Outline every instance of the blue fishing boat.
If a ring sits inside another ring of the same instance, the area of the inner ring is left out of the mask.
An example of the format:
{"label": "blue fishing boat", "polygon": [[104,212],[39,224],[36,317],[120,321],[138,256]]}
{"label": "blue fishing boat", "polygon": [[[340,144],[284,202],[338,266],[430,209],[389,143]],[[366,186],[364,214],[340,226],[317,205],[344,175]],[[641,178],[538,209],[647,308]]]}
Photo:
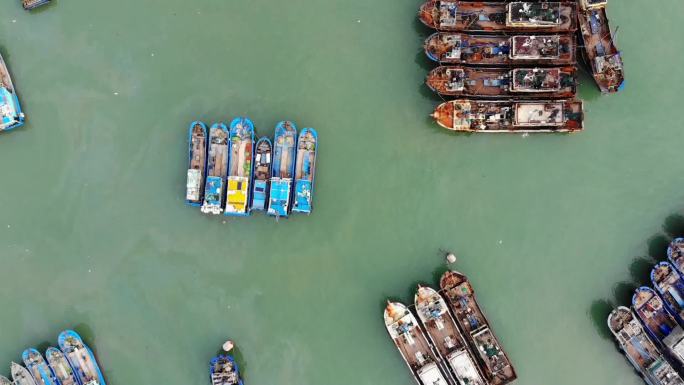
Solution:
{"label": "blue fishing boat", "polygon": [[58,340],[59,347],[65,355],[69,363],[74,370],[81,385],[106,385],[105,381],[94,355],[90,348],[85,344],[79,334],[72,330],[65,330],[59,335]]}
{"label": "blue fishing boat", "polygon": [[26,367],[29,371],[38,385],[61,385],[39,351],[33,348],[28,348],[22,354],[22,359]]}
{"label": "blue fishing boat", "polygon": [[228,143],[229,131],[225,124],[221,123],[216,123],[211,126],[209,134],[209,144],[207,164],[207,174],[204,195],[204,201],[201,210],[204,213],[218,215],[222,213],[225,199],[223,195],[225,190],[224,182],[227,176],[228,156]]}
{"label": "blue fishing boat", "polygon": [[22,126],[24,123],[25,116],[22,110],[7,67],[1,55],[0,56],[0,131],[7,131]]}
{"label": "blue fishing boat", "polygon": [[641,321],[650,337],[658,344],[664,348],[677,363],[677,365],[684,365],[684,330],[677,323],[673,317],[668,313],[662,300],[652,288],[642,286],[636,289],[632,299],[632,306],[637,316]]}
{"label": "blue fishing boat", "polygon": [[45,357],[54,374],[61,385],[79,385],[77,378],[65,355],[58,349],[54,347],[49,347],[45,353]]}
{"label": "blue fishing boat", "polygon": [[246,216],[250,214],[250,209],[251,181],[253,176],[254,128],[253,122],[249,118],[241,117],[233,120],[230,125],[229,147],[230,147],[225,211],[224,215],[242,216]]}
{"label": "blue fishing boat", "polygon": [[312,204],[317,146],[317,132],[312,128],[305,128],[300,132],[297,144],[297,151],[295,175],[295,196],[293,206],[293,211],[303,213],[310,214],[312,210]]}
{"label": "blue fishing boat", "polygon": [[251,205],[252,210],[265,210],[268,197],[268,188],[271,177],[272,165],[272,143],[268,137],[262,137],[257,141],[255,153],[255,165],[253,181],[252,206]]}
{"label": "blue fishing boat", "polygon": [[232,355],[227,354],[217,356],[212,359],[210,365],[210,377],[212,385],[243,385],[243,381],[240,377],[238,366]]}
{"label": "blue fishing boat", "polygon": [[196,121],[190,124],[188,135],[188,163],[186,193],[186,203],[192,206],[200,207],[203,201],[204,189],[204,180],[206,173],[207,143],[207,126],[202,122]]}
{"label": "blue fishing boat", "polygon": [[11,367],[11,372],[12,378],[14,382],[14,385],[38,385],[34,379],[28,370],[22,366],[16,363],[12,362]]}
{"label": "blue fishing boat", "polygon": [[274,144],[274,153],[268,212],[268,214],[278,217],[287,217],[290,211],[290,203],[292,192],[292,186],[295,162],[295,152],[297,137],[297,130],[295,124],[289,121],[282,121],[276,125]]}
{"label": "blue fishing boat", "polygon": [[684,274],[684,238],[677,238],[672,241],[668,247],[667,252],[668,259],[674,266],[680,274]]}
{"label": "blue fishing boat", "polygon": [[684,281],[678,271],[668,262],[660,262],[651,270],[651,280],[656,290],[664,301],[666,308],[674,318],[678,321],[680,325],[684,324]]}

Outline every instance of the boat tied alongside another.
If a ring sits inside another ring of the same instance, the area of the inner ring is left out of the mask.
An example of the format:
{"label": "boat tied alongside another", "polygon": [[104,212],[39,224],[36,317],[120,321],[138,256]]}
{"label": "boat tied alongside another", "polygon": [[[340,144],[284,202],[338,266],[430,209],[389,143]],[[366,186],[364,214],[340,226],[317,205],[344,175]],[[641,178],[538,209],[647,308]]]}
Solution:
{"label": "boat tied alongside another", "polygon": [[519,133],[567,133],[581,131],[583,127],[583,106],[581,101],[573,100],[519,101],[509,100],[496,100],[488,101],[468,99],[460,99],[441,103],[431,115],[440,126],[453,131],[462,132]]}
{"label": "boat tied alongside another", "polygon": [[432,60],[444,64],[458,64],[496,66],[525,65],[574,65],[576,61],[576,40],[574,34],[536,35],[517,35],[513,36],[495,35],[479,35],[449,32],[436,32],[427,38],[424,44],[425,54]]}
{"label": "boat tied alongside another", "polygon": [[680,365],[684,365],[684,331],[666,309],[663,301],[654,290],[648,287],[638,287],[635,292],[632,299],[632,306],[636,314],[643,324],[647,333],[652,338],[665,349],[670,356]]}
{"label": "boat tied alongside another", "polygon": [[622,89],[625,83],[624,68],[621,55],[616,46],[610,28],[606,10],[607,0],[579,0],[580,8],[578,17],[584,55],[589,66],[593,77],[602,93],[613,93]]}
{"label": "boat tied alongside another", "polygon": [[405,305],[397,302],[392,302],[388,301],[384,313],[384,318],[385,326],[391,338],[400,352],[402,357],[409,368],[414,378],[419,385],[452,385],[451,381],[447,381],[447,377],[440,361],[433,350],[425,334],[418,324],[417,320]]}
{"label": "boat tied alongside another", "polygon": [[235,361],[233,356],[229,354],[222,354],[224,355],[219,355],[213,358],[210,363],[210,379],[212,385],[243,385],[243,381],[240,377],[238,365]]}
{"label": "boat tied alongside another", "polygon": [[575,67],[525,68],[506,69],[492,68],[475,68],[464,66],[440,66],[430,71],[426,79],[427,86],[436,93],[446,96],[491,98],[513,97],[518,98],[535,98],[564,99],[573,98],[576,93],[576,82]]}
{"label": "boat tied alongside another", "polygon": [[667,251],[667,255],[668,259],[674,266],[680,274],[684,274],[684,238],[675,238],[669,245]]}
{"label": "boat tied alongside another", "polygon": [[206,175],[207,141],[207,126],[202,122],[196,121],[190,124],[189,133],[188,165],[186,189],[186,203],[192,206],[201,206],[204,196],[204,180]]}
{"label": "boat tied alongside another", "polygon": [[223,206],[225,199],[224,195],[225,189],[224,182],[227,176],[228,156],[228,142],[229,132],[227,126],[222,123],[214,123],[209,130],[209,142],[207,164],[207,172],[204,194],[204,201],[201,207],[201,212],[209,214],[218,215],[223,212]]}
{"label": "boat tied alongside another", "polygon": [[684,280],[680,274],[670,262],[659,262],[652,270],[650,276],[654,287],[664,301],[666,307],[672,316],[677,320],[680,325],[684,323]]}
{"label": "boat tied alongside another", "polygon": [[38,385],[35,380],[32,376],[28,369],[12,361],[11,366],[11,374],[13,381],[13,385]]}
{"label": "boat tied alongside another", "polygon": [[649,385],[683,385],[684,383],[679,375],[667,361],[656,345],[649,339],[642,326],[628,307],[620,306],[612,311],[609,315],[607,321],[609,329],[616,339],[622,351],[633,366]]}
{"label": "boat tied alongside another", "polygon": [[299,135],[297,143],[297,148],[295,172],[295,182],[293,208],[292,211],[295,212],[310,214],[313,208],[312,202],[313,198],[315,170],[318,141],[318,136],[316,130],[312,128],[303,128]]}
{"label": "boat tied alongside another", "polygon": [[484,373],[488,380],[490,385],[503,385],[513,382],[517,377],[514,367],[491,328],[487,319],[476,300],[475,293],[467,277],[457,271],[446,271],[440,279],[440,288],[444,294],[458,324],[473,348],[477,353]]}
{"label": "boat tied alongside another", "polygon": [[246,216],[250,214],[251,181],[253,176],[254,128],[253,122],[248,118],[236,118],[230,123],[229,146],[230,153],[227,180],[227,189],[226,196],[225,215],[242,216]]}
{"label": "boat tied alongside another", "polygon": [[106,385],[105,381],[93,352],[83,341],[79,334],[72,330],[65,330],[58,336],[58,343],[61,350],[64,354],[75,373],[80,385]]}
{"label": "boat tied alongside another", "polygon": [[273,149],[271,140],[266,137],[262,137],[257,142],[255,148],[255,161],[253,183],[252,204],[251,206],[252,210],[258,210],[262,211],[266,209],[268,200],[269,185],[271,177],[272,167],[272,157]]}
{"label": "boat tied alongside another", "polygon": [[22,359],[24,364],[31,374],[38,385],[60,385],[51,369],[39,351],[34,348],[28,348],[22,354]]}
{"label": "boat tied alongside another", "polygon": [[429,287],[419,286],[414,298],[415,309],[425,329],[430,340],[443,361],[458,384],[479,385],[487,385],[475,358],[465,341],[442,296],[435,290]]}
{"label": "boat tied alongside another", "polygon": [[0,56],[0,132],[14,129],[24,125],[25,116],[21,108],[16,91],[13,85],[9,71],[1,55]]}
{"label": "boat tied alongside another", "polygon": [[290,212],[293,179],[294,173],[296,144],[297,138],[297,130],[295,124],[289,121],[282,121],[277,124],[275,132],[274,143],[274,152],[271,183],[269,197],[268,214],[277,217],[287,217]]}
{"label": "boat tied alongside another", "polygon": [[507,32],[572,33],[577,29],[576,20],[577,11],[575,2],[523,2],[519,1],[507,2],[482,2],[450,0],[429,0],[420,7],[419,18],[426,26],[441,31],[474,32],[492,32],[503,33]]}
{"label": "boat tied alongside another", "polygon": [[65,355],[58,349],[54,347],[49,347],[45,353],[45,357],[60,385],[79,385],[79,383],[75,376],[75,374]]}

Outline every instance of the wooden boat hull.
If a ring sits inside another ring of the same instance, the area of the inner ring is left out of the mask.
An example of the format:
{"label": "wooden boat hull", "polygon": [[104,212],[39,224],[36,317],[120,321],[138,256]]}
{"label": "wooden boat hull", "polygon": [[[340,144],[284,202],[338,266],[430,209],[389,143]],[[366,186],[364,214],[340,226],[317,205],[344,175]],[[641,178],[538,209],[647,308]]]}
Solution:
{"label": "wooden boat hull", "polygon": [[229,155],[228,150],[228,145],[229,131],[226,125],[222,123],[216,123],[211,126],[209,133],[209,138],[207,162],[206,181],[204,191],[204,201],[201,207],[201,212],[209,214],[218,215],[222,213],[225,201],[225,192],[226,188],[224,184],[227,176],[228,162]]}
{"label": "wooden boat hull", "polygon": [[269,184],[272,174],[272,148],[273,150],[272,142],[266,137],[262,137],[257,141],[256,148],[254,183],[252,197],[252,210],[258,210],[262,211],[266,209],[268,200]]}
{"label": "wooden boat hull", "polygon": [[574,98],[576,91],[576,82],[575,67],[523,68],[508,69],[484,68],[474,68],[463,66],[440,66],[430,71],[426,79],[426,85],[435,92],[444,96],[471,97],[499,99],[507,97],[514,97],[520,99],[538,99],[542,98],[555,99],[565,99]]}
{"label": "wooden boat hull", "polygon": [[441,64],[461,64],[487,66],[536,65],[574,65],[576,61],[576,39],[574,34],[536,35],[517,35],[513,36],[497,35],[480,35],[452,32],[436,32],[425,40],[424,49],[428,58]]}
{"label": "wooden boat hull", "polygon": [[200,207],[204,198],[204,193],[206,170],[207,144],[207,126],[202,122],[196,121],[190,124],[188,135],[188,165],[186,189],[186,203],[191,206]]}
{"label": "wooden boat hull", "polygon": [[235,118],[230,125],[230,138],[229,143],[230,151],[228,173],[226,184],[227,185],[226,200],[224,215],[233,216],[246,216],[250,215],[251,182],[253,178],[254,166],[253,158],[254,146],[254,126],[252,121],[248,118]]}
{"label": "wooden boat hull", "polygon": [[588,9],[581,9],[578,16],[580,31],[580,36],[582,40],[583,55],[591,72],[596,84],[603,93],[614,93],[623,89],[625,84],[624,67],[620,53],[614,43],[609,24],[605,6]]}
{"label": "wooden boat hull", "polygon": [[51,369],[46,362],[38,350],[32,348],[28,348],[22,354],[22,359],[26,367],[33,377],[37,384],[42,385],[60,385]]}
{"label": "wooden boat hull", "polygon": [[69,363],[74,370],[76,377],[81,385],[106,385],[106,383],[96,359],[92,351],[83,341],[79,334],[72,330],[66,330],[59,334],[58,341],[59,347],[66,357]]}
{"label": "wooden boat hull", "polygon": [[310,214],[313,208],[312,202],[314,189],[315,171],[316,158],[318,145],[318,138],[316,130],[312,128],[304,128],[300,133],[298,139],[296,161],[295,180],[294,199],[292,212]]}
{"label": "wooden boat hull", "polygon": [[53,372],[58,380],[60,385],[79,385],[78,379],[76,377],[74,372],[65,355],[58,349],[50,346],[45,353],[45,357]]}
{"label": "wooden boat hull", "polygon": [[533,2],[493,2],[446,0],[429,0],[420,7],[419,18],[426,26],[441,31],[503,33],[525,33],[529,32],[542,33],[571,33],[577,30],[576,19],[577,10],[574,2],[552,2],[541,4]]}
{"label": "wooden boat hull", "polygon": [[14,385],[38,385],[35,380],[32,376],[30,372],[24,367],[16,363],[12,362],[11,367],[11,373]]}
{"label": "wooden boat hull", "polygon": [[[211,360],[209,369],[210,377],[210,381],[212,385],[243,385],[243,381],[240,377],[239,368],[232,355],[220,355],[215,357]],[[224,369],[229,365],[231,370],[227,371]]]}
{"label": "wooden boat hull", "polygon": [[268,214],[272,216],[281,217],[287,217],[290,212],[291,206],[292,186],[294,174],[295,158],[295,153],[297,138],[297,131],[294,123],[282,121],[276,127],[276,131],[274,141],[274,151],[272,177],[270,184]]}
{"label": "wooden boat hull", "polygon": [[1,55],[0,56],[0,131],[8,131],[20,127],[24,124],[25,116],[22,110],[8,69]]}

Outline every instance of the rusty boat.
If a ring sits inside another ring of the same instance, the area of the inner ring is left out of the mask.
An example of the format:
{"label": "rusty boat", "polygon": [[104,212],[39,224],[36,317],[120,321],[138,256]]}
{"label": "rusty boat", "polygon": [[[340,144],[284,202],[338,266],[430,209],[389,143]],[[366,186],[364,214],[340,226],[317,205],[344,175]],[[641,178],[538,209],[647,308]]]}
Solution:
{"label": "rusty boat", "polygon": [[452,32],[436,32],[426,39],[424,45],[425,54],[432,60],[444,64],[460,64],[494,66],[525,65],[574,65],[576,61],[576,40],[574,34],[534,35],[517,35],[513,36],[493,35],[480,35]]}
{"label": "rusty boat", "polygon": [[561,33],[571,33],[577,30],[577,10],[575,2],[523,2],[519,1],[507,2],[493,2],[446,0],[429,0],[420,7],[419,18],[426,26],[441,31],[446,31],[508,33],[512,32]]}

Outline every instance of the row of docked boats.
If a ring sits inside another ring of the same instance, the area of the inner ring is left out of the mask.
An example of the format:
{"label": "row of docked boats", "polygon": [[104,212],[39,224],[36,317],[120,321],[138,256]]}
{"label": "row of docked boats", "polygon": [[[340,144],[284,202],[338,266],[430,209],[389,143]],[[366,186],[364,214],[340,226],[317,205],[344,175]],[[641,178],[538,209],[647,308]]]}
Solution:
{"label": "row of docked boats", "polygon": [[488,321],[476,300],[475,293],[467,277],[457,271],[447,271],[441,278],[439,291],[427,286],[419,286],[414,297],[413,311],[405,304],[389,301],[384,311],[384,320],[387,331],[398,349],[416,381],[420,385],[503,385],[513,382],[517,377],[515,370],[497,338],[491,329]]}
{"label": "row of docked boats", "polygon": [[644,286],[637,288],[633,296],[631,309],[623,306],[614,309],[607,318],[608,327],[618,342],[622,351],[648,385],[684,385],[684,303],[684,238],[677,238],[667,247],[668,260],[655,265],[650,274],[653,288]]}
{"label": "row of docked boats", "polygon": [[24,124],[25,116],[21,108],[17,94],[15,89],[7,66],[1,55],[0,56],[0,132],[10,130],[21,126]]}
{"label": "row of docked boats", "polygon": [[35,348],[26,349],[21,356],[25,366],[12,362],[11,367],[11,373],[12,381],[0,375],[0,385],[106,385],[101,371],[92,351],[83,341],[79,334],[72,330],[65,330],[58,337],[58,348],[50,347],[46,350],[44,356]]}
{"label": "row of docked boats", "polygon": [[189,126],[189,151],[186,192],[186,201],[188,205],[200,207],[203,213],[219,215],[248,216],[252,210],[266,211],[271,216],[286,217],[292,212],[310,214],[313,207],[312,203],[318,139],[316,129],[304,128],[298,133],[294,122],[282,121],[276,125],[274,140],[263,136],[255,142],[254,123],[247,117],[234,118],[229,127],[222,123],[213,124],[208,130],[206,125],[198,120]]}

